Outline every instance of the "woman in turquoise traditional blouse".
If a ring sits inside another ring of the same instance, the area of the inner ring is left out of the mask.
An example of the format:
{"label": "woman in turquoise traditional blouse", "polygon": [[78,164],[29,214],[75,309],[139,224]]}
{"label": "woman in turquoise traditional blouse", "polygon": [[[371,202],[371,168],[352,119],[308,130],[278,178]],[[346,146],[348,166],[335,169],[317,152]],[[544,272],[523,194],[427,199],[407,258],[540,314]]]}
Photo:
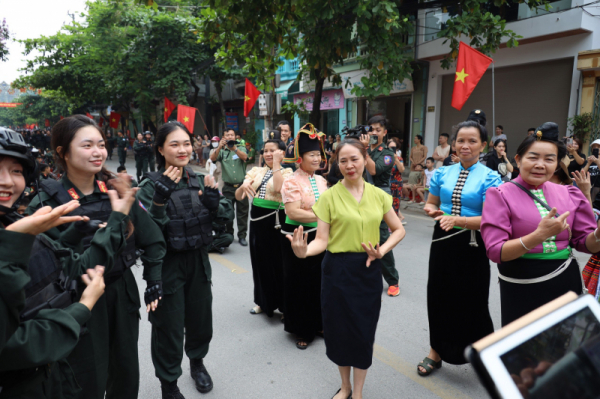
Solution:
{"label": "woman in turquoise traditional blouse", "polygon": [[[302,225],[294,231],[294,237],[289,236],[295,254],[300,258],[318,255],[327,249],[322,265],[321,303],[327,356],[339,367],[342,383],[333,399],[362,399],[362,391],[367,372],[372,362],[374,340],[381,307],[381,297],[383,289],[380,259],[403,239],[405,232],[392,206],[392,197],[379,188],[365,182],[362,177],[366,162],[366,149],[359,141],[342,142],[338,147],[336,153],[343,179],[322,194],[312,209],[318,220],[316,237],[308,246]],[[380,248],[379,226],[383,219],[393,232]],[[354,393],[350,379],[350,368],[354,368]]]}
{"label": "woman in turquoise traditional blouse", "polygon": [[479,163],[479,156],[487,141],[487,132],[477,121],[467,121],[459,124],[456,139],[456,150],[461,162],[436,170],[431,180],[429,197],[424,209],[428,216],[436,220],[430,252],[427,298],[431,351],[416,368],[420,376],[426,376],[442,365],[442,360],[452,364],[462,364],[467,363],[463,353],[466,346],[493,332],[493,326],[488,307],[490,276],[490,266],[480,232],[481,216],[487,190],[502,183],[499,174]]}

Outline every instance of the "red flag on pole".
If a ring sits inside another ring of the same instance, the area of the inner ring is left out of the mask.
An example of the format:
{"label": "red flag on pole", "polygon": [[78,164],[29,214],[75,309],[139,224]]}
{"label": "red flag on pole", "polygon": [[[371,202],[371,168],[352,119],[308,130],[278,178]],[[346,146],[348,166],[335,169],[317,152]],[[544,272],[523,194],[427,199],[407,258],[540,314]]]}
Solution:
{"label": "red flag on pole", "polygon": [[244,111],[244,116],[247,117],[255,104],[261,92],[246,78],[245,83]]}
{"label": "red flag on pole", "polygon": [[90,113],[88,112],[86,112],[86,116],[91,119],[94,119]]}
{"label": "red flag on pole", "polygon": [[49,119],[45,119],[45,127],[49,127],[50,126],[50,122]]}
{"label": "red flag on pole", "polygon": [[164,122],[166,123],[168,122],[168,118],[176,107],[166,96],[164,99],[165,106],[164,107]]}
{"label": "red flag on pole", "polygon": [[460,42],[455,79],[452,98],[452,107],[460,111],[463,106],[493,60],[489,57],[479,52],[463,42]]}
{"label": "red flag on pole", "polygon": [[121,118],[121,115],[117,113],[113,112],[112,112],[110,116],[110,127],[113,128],[118,128],[119,126],[119,122]]}
{"label": "red flag on pole", "polygon": [[65,118],[61,115],[60,118],[61,120]]}
{"label": "red flag on pole", "polygon": [[179,104],[177,107],[177,120],[185,125],[192,135],[194,126],[196,108],[191,107]]}
{"label": "red flag on pole", "polygon": [[100,118],[99,121],[99,127],[103,127],[104,119],[105,118]]}

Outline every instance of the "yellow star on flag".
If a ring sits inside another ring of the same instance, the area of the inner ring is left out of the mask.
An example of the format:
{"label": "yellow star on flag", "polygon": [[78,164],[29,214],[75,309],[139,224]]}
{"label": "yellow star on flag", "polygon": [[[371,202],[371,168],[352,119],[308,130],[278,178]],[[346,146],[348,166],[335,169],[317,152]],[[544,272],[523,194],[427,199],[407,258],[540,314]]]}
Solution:
{"label": "yellow star on flag", "polygon": [[249,96],[245,96],[244,101],[250,101],[250,97]]}
{"label": "yellow star on flag", "polygon": [[113,117],[112,122],[116,122],[116,118],[115,120]]}
{"label": "yellow star on flag", "polygon": [[456,72],[456,80],[454,81],[460,81],[463,83],[465,83],[465,78],[470,75],[465,73],[465,69],[463,67],[462,71],[458,72]]}
{"label": "yellow star on flag", "polygon": [[165,107],[164,112],[168,112],[168,108]]}
{"label": "yellow star on flag", "polygon": [[184,119],[184,122],[188,122],[189,120],[189,118],[187,117],[182,118]]}

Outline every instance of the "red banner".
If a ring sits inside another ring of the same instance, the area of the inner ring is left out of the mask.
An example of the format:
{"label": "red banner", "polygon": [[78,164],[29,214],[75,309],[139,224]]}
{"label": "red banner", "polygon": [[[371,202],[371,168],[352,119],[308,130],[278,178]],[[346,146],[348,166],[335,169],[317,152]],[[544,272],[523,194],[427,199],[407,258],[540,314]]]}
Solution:
{"label": "red banner", "polygon": [[13,108],[18,106],[22,104],[23,103],[10,103],[0,102],[0,108]]}

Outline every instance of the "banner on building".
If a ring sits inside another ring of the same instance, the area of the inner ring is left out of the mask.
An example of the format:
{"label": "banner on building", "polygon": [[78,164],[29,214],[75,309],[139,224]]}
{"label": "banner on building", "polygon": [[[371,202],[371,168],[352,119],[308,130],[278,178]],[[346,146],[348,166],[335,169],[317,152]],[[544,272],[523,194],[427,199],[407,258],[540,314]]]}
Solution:
{"label": "banner on building", "polygon": [[[345,107],[345,102],[344,91],[341,89],[336,89],[332,90],[324,90],[322,94],[320,110],[326,110],[341,109]],[[304,103],[307,111],[312,111],[313,107],[314,99],[314,92],[309,93],[294,95],[294,104]]]}
{"label": "banner on building", "polygon": [[[361,80],[364,77],[368,76],[368,70],[359,70],[357,71],[349,72],[341,74],[342,82],[342,86],[344,94],[347,99],[358,97],[356,95],[351,93],[352,89],[355,87],[362,87],[364,86]],[[413,83],[411,79],[406,79],[401,82],[399,81],[395,81],[391,90],[389,94],[408,93],[414,92],[414,87]]]}
{"label": "banner on building", "polygon": [[14,108],[22,104],[23,103],[12,103],[0,102],[0,108]]}
{"label": "banner on building", "polygon": [[238,113],[226,112],[226,125],[227,129],[232,129],[237,132],[239,131],[239,126]]}

